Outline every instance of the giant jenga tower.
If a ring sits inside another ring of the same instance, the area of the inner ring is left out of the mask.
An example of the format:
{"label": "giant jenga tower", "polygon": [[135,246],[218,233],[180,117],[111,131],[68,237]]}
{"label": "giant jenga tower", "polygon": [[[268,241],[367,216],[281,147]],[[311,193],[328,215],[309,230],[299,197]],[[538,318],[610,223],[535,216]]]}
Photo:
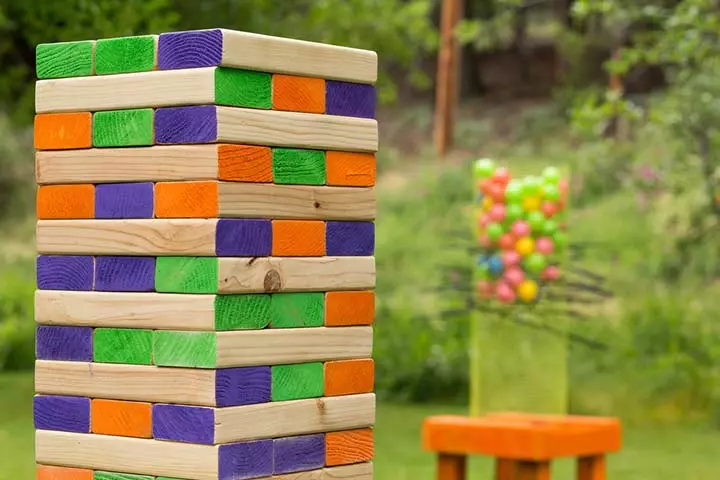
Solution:
{"label": "giant jenga tower", "polygon": [[375,180],[378,135],[375,111],[376,54],[368,51],[218,29],[38,46],[35,133],[37,180],[37,346],[35,416],[38,480],[238,480],[243,479],[372,480],[374,405],[372,348],[375,272],[374,254]]}

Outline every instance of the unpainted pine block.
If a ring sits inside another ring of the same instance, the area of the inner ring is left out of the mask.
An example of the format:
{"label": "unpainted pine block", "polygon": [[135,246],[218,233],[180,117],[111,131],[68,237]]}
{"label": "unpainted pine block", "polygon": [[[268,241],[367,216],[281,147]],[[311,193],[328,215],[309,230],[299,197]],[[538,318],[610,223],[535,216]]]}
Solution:
{"label": "unpainted pine block", "polygon": [[49,430],[69,432],[86,433],[90,432],[90,399],[82,397],[45,395],[36,395],[33,400],[33,405],[34,427],[39,430]]}
{"label": "unpainted pine block", "polygon": [[371,359],[355,359],[353,360],[333,361],[325,362],[324,367],[324,395],[329,396],[348,395],[352,394],[369,393],[373,391],[374,387],[374,361]]}
{"label": "unpainted pine block", "polygon": [[215,241],[215,252],[217,256],[256,257],[271,255],[273,243],[273,225],[270,220],[264,219],[219,219],[217,223]]}
{"label": "unpainted pine block", "polygon": [[239,69],[217,68],[215,72],[215,103],[221,105],[266,109],[272,108],[272,79],[269,73]]}
{"label": "unpainted pine block", "polygon": [[94,196],[95,188],[93,185],[81,184],[75,185],[50,185],[40,186],[37,191],[37,203],[36,210],[38,219],[92,219],[94,216]]}
{"label": "unpainted pine block", "polygon": [[326,113],[330,115],[339,115],[351,117],[375,118],[375,110],[376,98],[375,87],[371,85],[328,80],[326,87]]}
{"label": "unpainted pine block", "polygon": [[47,43],[36,45],[36,72],[38,79],[44,79],[83,76],[92,75],[94,70],[93,54],[95,41],[77,41],[75,42]]}
{"label": "unpainted pine block", "polygon": [[215,293],[218,289],[218,259],[201,257],[159,257],[156,259],[155,286],[156,292],[173,293]]}
{"label": "unpainted pine block", "polygon": [[77,112],[75,113],[52,113],[36,115],[34,121],[34,145],[37,150],[51,150],[84,149],[92,147],[92,114],[88,112]]}
{"label": "unpainted pine block", "polygon": [[93,335],[92,328],[88,327],[62,326],[52,326],[38,325],[36,332],[36,358],[46,360],[83,361],[92,361],[93,343],[92,337]]}
{"label": "unpainted pine block", "polygon": [[221,180],[230,181],[265,183],[269,183],[273,181],[272,163],[272,150],[268,147],[245,145],[220,144],[218,147],[218,173],[217,178]]}
{"label": "unpainted pine block", "polygon": [[96,185],[95,190],[95,219],[128,219],[153,218],[154,210],[154,186],[150,181],[143,183],[127,183]]}
{"label": "unpainted pine block", "polygon": [[152,404],[145,402],[132,402],[115,400],[93,399],[91,403],[91,421],[92,433],[98,434],[142,438],[152,438]]}
{"label": "unpainted pine block", "polygon": [[95,261],[95,274],[94,287],[96,291],[131,292],[150,292],[154,290],[155,284],[155,267],[156,259],[152,257],[108,256],[96,256]]}
{"label": "unpainted pine block", "polygon": [[322,327],[324,322],[324,293],[320,292],[301,292],[299,293],[281,293],[273,294],[271,299],[269,311],[270,325],[275,328]]}
{"label": "unpainted pine block", "polygon": [[108,472],[96,471],[94,474],[94,480],[155,480],[155,477],[143,475],[129,474],[124,473]]}
{"label": "unpainted pine block", "polygon": [[271,295],[267,294],[246,294],[242,295],[217,295],[214,300],[215,328],[218,331],[243,330],[249,330],[262,329],[268,326],[270,322]]}
{"label": "unpainted pine block", "polygon": [[152,410],[153,420],[152,429],[153,438],[161,440],[201,444],[214,445],[215,419],[215,412],[214,408],[168,404],[154,404]]}
{"label": "unpainted pine block", "polygon": [[322,480],[373,480],[373,464],[370,462],[358,464],[326,468],[324,470]]}
{"label": "unpainted pine block", "polygon": [[278,365],[272,366],[272,401],[282,401],[322,397],[323,393],[323,363],[315,362],[317,363],[308,363],[285,365]]}
{"label": "unpainted pine block", "polygon": [[371,187],[375,185],[376,179],[376,159],[375,154],[369,153],[348,152],[334,151],[328,151],[326,154],[326,165],[327,185],[338,186]]}
{"label": "unpainted pine block", "polygon": [[144,35],[113,38],[97,40],[95,47],[95,74],[100,75],[141,72],[154,70],[156,62],[156,47],[157,37],[153,35]]}
{"label": "unpainted pine block", "polygon": [[325,151],[314,150],[279,148],[275,148],[272,152],[272,162],[274,183],[279,184],[310,185],[324,185],[326,182]]}
{"label": "unpainted pine block", "polygon": [[154,111],[150,108],[139,109],[117,110],[93,113],[93,147],[115,147],[153,145],[153,121]]}
{"label": "unpainted pine block", "polygon": [[218,478],[249,479],[272,475],[273,469],[273,444],[272,440],[256,440],[247,442],[222,445],[218,446]]}
{"label": "unpainted pine block", "polygon": [[36,273],[38,289],[45,290],[89,291],[93,289],[94,267],[94,259],[90,256],[57,256],[41,255],[37,258]]}
{"label": "unpainted pine block", "polygon": [[272,107],[277,110],[292,111],[321,114],[325,112],[325,80],[320,78],[303,77],[291,75],[275,74],[272,79]]}
{"label": "unpainted pine block", "polygon": [[330,327],[341,326],[364,325],[373,325],[375,314],[375,294],[373,291],[365,290],[363,291],[349,291],[327,292],[325,295],[325,326]]}
{"label": "unpainted pine block", "polygon": [[321,468],[325,466],[325,434],[314,434],[312,435],[307,435],[274,439],[273,444],[274,474],[282,474],[306,471]]}
{"label": "unpainted pine block", "polygon": [[213,218],[218,216],[218,181],[188,181],[186,182],[159,182],[155,184],[155,216],[159,218]]}
{"label": "unpainted pine block", "polygon": [[155,331],[153,335],[153,348],[154,364],[161,366],[200,368],[215,368],[217,361],[217,345],[215,333],[209,332]]}
{"label": "unpainted pine block", "polygon": [[93,480],[93,471],[91,470],[75,468],[63,467],[44,465],[37,465],[36,474],[36,480]]}
{"label": "unpainted pine block", "polygon": [[328,221],[326,225],[326,241],[327,255],[338,256],[370,256],[374,254],[375,248],[375,226],[373,222]]}
{"label": "unpainted pine block", "polygon": [[153,334],[152,330],[138,329],[96,328],[94,332],[94,362],[99,363],[114,363],[134,365],[151,365],[153,360],[152,339]]}
{"label": "unpainted pine block", "polygon": [[324,221],[310,220],[272,220],[272,255],[278,257],[320,257],[326,255],[326,227]]}
{"label": "unpainted pine block", "polygon": [[364,429],[348,430],[344,431],[327,433],[325,437],[326,447],[326,466],[336,466],[353,464],[371,461],[374,457],[374,439],[373,430],[369,428]]}

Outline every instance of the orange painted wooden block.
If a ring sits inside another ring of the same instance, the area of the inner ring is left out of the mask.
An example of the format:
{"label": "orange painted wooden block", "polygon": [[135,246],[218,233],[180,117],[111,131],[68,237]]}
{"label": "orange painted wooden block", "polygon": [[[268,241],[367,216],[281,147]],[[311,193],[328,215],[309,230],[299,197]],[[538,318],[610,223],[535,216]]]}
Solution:
{"label": "orange painted wooden block", "polygon": [[273,109],[280,110],[310,113],[325,113],[326,107],[326,83],[324,79],[277,74],[273,76],[272,85],[272,103]]}
{"label": "orange painted wooden block", "polygon": [[159,218],[214,218],[218,216],[218,181],[205,181],[203,182],[160,182],[155,184],[155,216]]}
{"label": "orange painted wooden block", "polygon": [[374,387],[374,361],[371,359],[356,359],[358,360],[336,361],[329,361],[324,364],[324,392],[325,396],[334,396],[367,393],[372,392]]}
{"label": "orange painted wooden block", "polygon": [[80,184],[75,185],[54,185],[40,186],[37,191],[36,207],[38,219],[91,219],[94,217],[95,189],[94,185]]}
{"label": "orange painted wooden block", "polygon": [[317,256],[324,256],[326,251],[325,234],[325,222],[321,221],[289,220],[272,220],[272,256],[300,256],[304,257]]}
{"label": "orange painted wooden block", "polygon": [[370,325],[373,323],[375,314],[375,295],[373,291],[340,291],[326,293],[325,304],[325,326],[343,326]]}
{"label": "orange painted wooden block", "polygon": [[219,180],[262,183],[269,183],[273,181],[272,164],[272,152],[269,147],[222,144],[218,146],[218,176]]}
{"label": "orange painted wooden block", "polygon": [[326,165],[327,185],[336,186],[358,186],[367,187],[375,185],[376,177],[376,159],[375,154],[369,153],[361,153],[334,151],[328,151],[326,154]]}
{"label": "orange painted wooden block", "polygon": [[523,461],[519,461],[514,465],[515,470],[513,480],[551,480],[551,474],[550,463],[547,461],[535,462]]}
{"label": "orange painted wooden block", "polygon": [[369,428],[335,432],[330,432],[325,435],[326,449],[326,466],[337,466],[365,462],[372,460],[374,456],[374,441],[373,430]]}
{"label": "orange painted wooden block", "polygon": [[36,471],[37,473],[36,480],[93,480],[93,471],[84,469],[62,467],[52,466],[38,465]]}
{"label": "orange painted wooden block", "polygon": [[606,476],[606,464],[605,457],[600,455],[596,456],[582,457],[578,459],[577,470],[577,476],[578,480],[605,480]]}
{"label": "orange painted wooden block", "polygon": [[95,399],[91,402],[91,428],[93,433],[107,435],[142,438],[152,438],[152,405],[148,403]]}
{"label": "orange painted wooden block", "polygon": [[464,455],[441,454],[438,456],[437,471],[437,480],[466,480],[466,471],[467,461]]}
{"label": "orange painted wooden block", "polygon": [[84,149],[92,146],[92,114],[87,112],[79,113],[64,113],[42,114],[36,115],[34,123],[34,146],[38,150]]}

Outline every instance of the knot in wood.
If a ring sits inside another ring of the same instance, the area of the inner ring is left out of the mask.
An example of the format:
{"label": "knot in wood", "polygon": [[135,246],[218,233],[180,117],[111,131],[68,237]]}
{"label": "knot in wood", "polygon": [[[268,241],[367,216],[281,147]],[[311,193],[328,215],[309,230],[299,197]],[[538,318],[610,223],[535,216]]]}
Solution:
{"label": "knot in wood", "polygon": [[281,277],[278,271],[273,269],[268,271],[265,275],[264,282],[264,290],[267,292],[278,292],[281,287]]}

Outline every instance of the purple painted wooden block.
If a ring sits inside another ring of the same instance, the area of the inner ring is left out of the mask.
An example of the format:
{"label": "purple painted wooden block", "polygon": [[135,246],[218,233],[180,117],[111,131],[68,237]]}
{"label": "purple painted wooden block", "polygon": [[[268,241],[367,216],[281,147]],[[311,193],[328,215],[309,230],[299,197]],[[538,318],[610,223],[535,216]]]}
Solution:
{"label": "purple painted wooden block", "polygon": [[324,467],[326,455],[325,450],[325,438],[324,434],[317,434],[283,438],[273,440],[274,462],[274,474],[282,474],[316,469]]}
{"label": "purple painted wooden block", "polygon": [[35,428],[39,430],[50,430],[83,433],[90,433],[90,399],[82,397],[58,396],[49,396],[41,395],[35,397],[33,402],[34,420]]}
{"label": "purple painted wooden block", "polygon": [[155,257],[150,257],[96,256],[95,290],[100,291],[129,292],[149,292],[154,290],[155,276]]}
{"label": "purple painted wooden block", "polygon": [[219,479],[225,479],[240,480],[271,476],[273,469],[273,440],[261,440],[242,443],[219,445]]}
{"label": "purple painted wooden block", "polygon": [[152,423],[153,435],[154,439],[182,442],[214,445],[214,439],[215,417],[213,408],[166,404],[154,404],[152,411]]}
{"label": "purple painted wooden block", "polygon": [[375,113],[376,95],[374,86],[370,85],[328,80],[326,83],[326,113],[332,115],[339,115],[352,117],[375,118]]}
{"label": "purple painted wooden block", "polygon": [[217,122],[216,107],[211,105],[193,106],[160,108],[156,110],[154,118],[155,139],[157,144],[189,144],[214,142],[217,138]]}
{"label": "purple painted wooden block", "polygon": [[42,255],[37,258],[37,279],[38,289],[47,290],[89,291],[93,289],[94,260],[92,256],[46,256]]}
{"label": "purple painted wooden block", "polygon": [[145,218],[153,218],[154,207],[153,188],[153,183],[129,183],[125,184],[103,184],[95,186],[95,218],[102,219]]}
{"label": "purple painted wooden block", "polygon": [[272,224],[270,220],[260,219],[218,219],[216,234],[216,252],[217,256],[228,256],[251,257],[270,256],[272,248]]}
{"label": "purple painted wooden block", "polygon": [[222,32],[218,29],[204,30],[166,33],[159,36],[158,45],[158,65],[161,70],[215,66],[220,65],[222,57],[223,41]]}
{"label": "purple painted wooden block", "polygon": [[83,361],[91,362],[93,358],[93,331],[92,327],[55,326],[39,325],[36,330],[36,358],[46,360]]}
{"label": "purple painted wooden block", "polygon": [[326,224],[326,251],[328,256],[370,256],[374,254],[375,234],[375,227],[373,222],[328,221]]}
{"label": "purple painted wooden block", "polygon": [[257,367],[247,367],[220,369],[216,371],[216,406],[221,407],[245,405],[269,402],[271,401],[271,368],[268,366],[259,366]]}

